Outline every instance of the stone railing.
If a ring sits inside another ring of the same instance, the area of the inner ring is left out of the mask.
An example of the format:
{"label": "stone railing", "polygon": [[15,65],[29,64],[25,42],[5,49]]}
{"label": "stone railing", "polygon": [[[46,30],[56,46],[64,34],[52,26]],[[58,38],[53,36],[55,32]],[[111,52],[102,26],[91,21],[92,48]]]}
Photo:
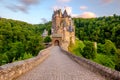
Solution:
{"label": "stone railing", "polygon": [[1,66],[0,67],[0,80],[13,80],[17,78],[17,77],[30,70],[39,64],[46,59],[49,55],[49,49],[51,48],[46,48],[48,49],[41,50],[38,55],[38,56],[25,60],[20,61],[11,63]]}
{"label": "stone railing", "polygon": [[80,57],[78,57],[69,52],[64,50],[64,49],[61,48],[62,51],[72,59],[78,63],[79,64],[94,72],[98,74],[99,74],[104,77],[108,80],[120,80],[120,72],[113,70],[107,67],[101,65],[97,63],[91,61],[87,59]]}

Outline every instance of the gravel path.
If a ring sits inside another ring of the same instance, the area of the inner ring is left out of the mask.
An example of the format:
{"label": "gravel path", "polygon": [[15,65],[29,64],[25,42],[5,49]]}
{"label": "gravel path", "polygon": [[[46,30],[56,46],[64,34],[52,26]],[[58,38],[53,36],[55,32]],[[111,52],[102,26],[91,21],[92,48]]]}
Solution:
{"label": "gravel path", "polygon": [[58,46],[56,46],[52,48],[50,52],[51,54],[45,61],[30,71],[23,75],[18,78],[17,80],[105,80],[104,78],[99,75],[96,74],[83,67],[79,65],[68,57],[67,55],[63,54],[60,50]]}

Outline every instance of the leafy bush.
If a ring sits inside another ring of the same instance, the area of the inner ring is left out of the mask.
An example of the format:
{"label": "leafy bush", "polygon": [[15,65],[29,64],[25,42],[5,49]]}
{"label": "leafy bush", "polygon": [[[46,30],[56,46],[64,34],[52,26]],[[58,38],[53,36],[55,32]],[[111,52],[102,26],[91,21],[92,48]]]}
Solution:
{"label": "leafy bush", "polygon": [[52,41],[50,37],[48,35],[46,38],[45,36],[44,42],[47,43],[51,42]]}
{"label": "leafy bush", "polygon": [[18,61],[19,60],[23,60],[28,59],[33,57],[33,55],[29,53],[27,53],[25,52],[23,56],[19,57]]}
{"label": "leafy bush", "polygon": [[115,64],[116,62],[115,69],[119,71],[120,71],[120,49],[117,49],[117,51],[115,57]]}
{"label": "leafy bush", "polygon": [[84,49],[83,47],[83,52],[82,53],[83,57],[87,58],[88,59],[94,59],[96,56],[96,52],[93,42],[88,41],[84,41],[85,45]]}
{"label": "leafy bush", "polygon": [[107,67],[109,67],[113,69],[115,68],[115,64],[112,59],[112,58],[109,57],[109,56],[102,54],[97,54],[95,59],[92,61],[94,61]]}
{"label": "leafy bush", "polygon": [[104,50],[104,44],[98,43],[97,48],[97,53],[106,53],[104,52],[105,48]]}
{"label": "leafy bush", "polygon": [[84,46],[85,46],[83,42],[77,39],[76,38],[75,44],[73,44],[69,45],[68,50],[78,56],[83,56],[81,54],[83,51]]}
{"label": "leafy bush", "polygon": [[116,48],[114,44],[112,44],[114,43],[109,40],[105,40],[104,51],[105,54],[108,55],[114,55],[116,52]]}
{"label": "leafy bush", "polygon": [[0,54],[0,65],[1,65],[5,64],[9,62],[8,56],[5,54]]}

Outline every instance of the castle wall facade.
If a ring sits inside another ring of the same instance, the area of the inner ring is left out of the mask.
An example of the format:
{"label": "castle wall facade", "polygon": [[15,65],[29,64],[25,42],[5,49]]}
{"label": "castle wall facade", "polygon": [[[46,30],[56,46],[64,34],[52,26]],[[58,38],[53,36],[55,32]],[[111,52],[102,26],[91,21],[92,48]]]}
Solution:
{"label": "castle wall facade", "polygon": [[[55,11],[54,12],[52,16],[52,30],[51,28],[52,32],[51,30],[53,36],[54,35],[52,38],[54,39],[52,40],[56,40],[54,38],[60,36],[58,37],[62,39],[60,41],[62,42],[60,42],[62,47],[66,48],[64,49],[67,50],[70,43],[73,43],[74,45],[75,41],[75,27],[73,23],[72,19],[70,15],[68,15],[66,9],[62,14],[62,12],[60,9]],[[54,45],[54,41],[53,42]],[[56,35],[58,36],[55,36]]]}

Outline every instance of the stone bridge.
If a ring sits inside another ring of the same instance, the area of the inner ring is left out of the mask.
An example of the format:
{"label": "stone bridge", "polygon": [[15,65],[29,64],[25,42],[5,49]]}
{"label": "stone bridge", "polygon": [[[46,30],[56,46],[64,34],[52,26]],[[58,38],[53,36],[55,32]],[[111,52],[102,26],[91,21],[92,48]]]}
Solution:
{"label": "stone bridge", "polygon": [[30,59],[17,62],[8,64],[1,66],[0,71],[0,80],[120,80],[120,72],[116,71],[98,64],[90,61],[86,59],[77,57],[66,51],[57,46],[53,46],[51,47],[46,49],[42,51],[41,51],[39,55],[35,57]]}

